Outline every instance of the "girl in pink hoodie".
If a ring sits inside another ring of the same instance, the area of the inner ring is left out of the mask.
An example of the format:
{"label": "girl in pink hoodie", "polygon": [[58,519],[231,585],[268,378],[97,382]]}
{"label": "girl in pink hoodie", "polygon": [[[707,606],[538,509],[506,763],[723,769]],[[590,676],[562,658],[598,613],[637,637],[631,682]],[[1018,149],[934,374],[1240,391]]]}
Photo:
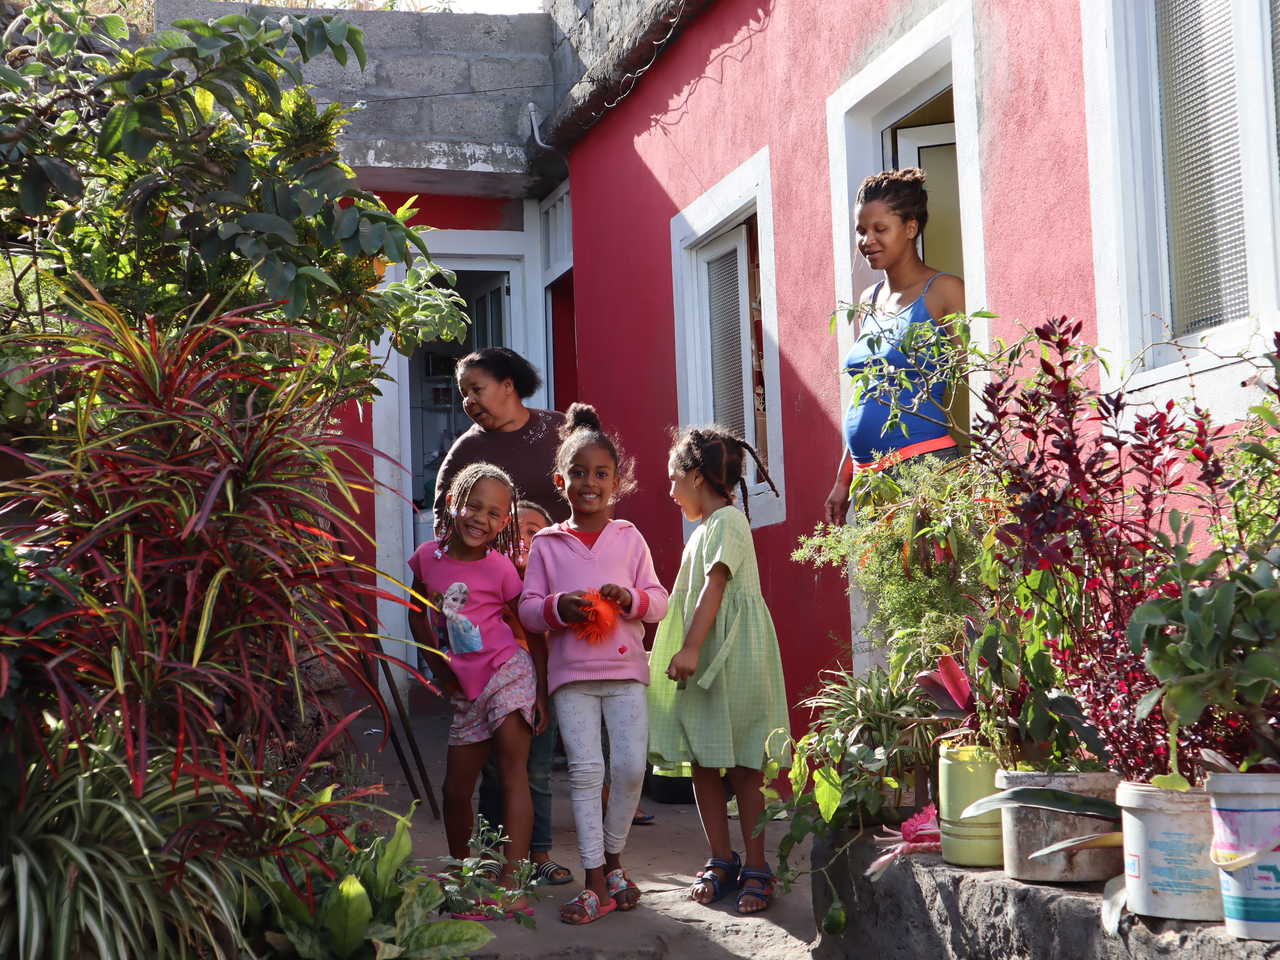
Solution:
{"label": "girl in pink hoodie", "polygon": [[[619,860],[638,804],[647,762],[648,717],[646,688],[649,678],[642,623],[663,620],[669,596],[657,579],[648,546],[639,531],[628,521],[611,519],[612,504],[634,487],[633,463],[620,455],[616,442],[603,429],[593,406],[573,403],[568,412],[552,478],[572,509],[569,520],[543,529],[533,537],[519,613],[527,629],[548,635],[548,682],[567,755],[576,827],[587,887],[561,909],[561,920],[576,924],[589,923],[617,909],[630,910],[641,896]],[[618,606],[620,613],[608,634],[592,643],[575,630],[591,613],[590,589]],[[601,733],[602,718],[609,737],[611,790],[607,811],[603,811],[604,764]]]}

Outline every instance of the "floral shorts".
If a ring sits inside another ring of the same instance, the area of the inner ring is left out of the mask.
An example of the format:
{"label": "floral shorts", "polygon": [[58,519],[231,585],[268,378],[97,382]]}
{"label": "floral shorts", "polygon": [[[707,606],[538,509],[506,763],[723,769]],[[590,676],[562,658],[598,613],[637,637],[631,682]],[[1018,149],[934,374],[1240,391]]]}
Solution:
{"label": "floral shorts", "polygon": [[536,699],[536,674],[530,654],[521,649],[499,667],[486,684],[478,698],[473,701],[456,695],[450,700],[454,711],[448,739],[449,746],[460,746],[492,739],[497,729],[509,714],[519,711],[532,729],[534,722],[534,706]]}

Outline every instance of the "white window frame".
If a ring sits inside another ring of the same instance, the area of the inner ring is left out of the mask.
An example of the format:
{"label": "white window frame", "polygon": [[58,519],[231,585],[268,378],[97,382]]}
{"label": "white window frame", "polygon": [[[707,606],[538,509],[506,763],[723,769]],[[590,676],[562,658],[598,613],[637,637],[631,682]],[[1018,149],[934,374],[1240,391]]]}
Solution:
{"label": "white window frame", "polygon": [[[769,152],[765,146],[671,220],[672,266],[673,274],[678,408],[681,424],[712,423],[713,408],[708,324],[703,263],[712,245],[755,213],[760,266],[763,372],[767,406],[766,431],[769,472],[780,494],[776,497],[762,478],[747,487],[751,526],[757,528],[786,521],[786,497],[777,316],[773,218]],[[750,357],[750,310],[743,313],[745,350]],[[752,395],[746,408],[747,418],[753,417],[754,399]],[[750,389],[750,363],[745,359],[747,380],[743,389]]]}
{"label": "white window frame", "polygon": [[[987,299],[973,9],[972,0],[946,0],[831,94],[826,103],[831,192],[836,305],[852,305],[860,292],[883,276],[854,255],[856,230],[853,215],[854,186],[863,178],[884,168],[884,131],[890,125],[948,87],[952,88],[967,311],[971,313],[986,309]],[[851,325],[839,322],[832,368],[838,370],[854,339]],[[985,347],[991,338],[987,321],[976,317],[971,330],[975,343]],[[841,377],[841,408],[849,402],[849,378]]]}
{"label": "white window frame", "polygon": [[1280,184],[1277,179],[1276,120],[1267,0],[1233,0],[1233,20],[1240,150],[1250,315],[1178,338],[1181,349],[1151,346],[1169,336],[1162,331],[1171,309],[1154,23],[1154,0],[1080,0],[1098,344],[1112,363],[1103,374],[1104,387],[1126,385],[1134,401],[1159,403],[1186,399],[1191,393],[1221,421],[1240,419],[1260,394],[1239,387],[1250,365],[1219,358],[1242,354],[1257,359],[1267,347],[1270,331],[1280,328]]}

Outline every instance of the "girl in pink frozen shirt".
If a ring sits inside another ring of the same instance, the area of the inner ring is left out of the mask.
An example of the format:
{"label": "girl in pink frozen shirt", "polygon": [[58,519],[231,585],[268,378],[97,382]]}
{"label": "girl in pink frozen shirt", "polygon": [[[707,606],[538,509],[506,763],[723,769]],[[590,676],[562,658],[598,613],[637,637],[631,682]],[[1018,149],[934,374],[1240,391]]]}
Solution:
{"label": "girl in pink frozen shirt", "polygon": [[[511,558],[516,549],[516,493],[507,473],[488,463],[476,463],[459,472],[450,485],[440,540],[424,543],[409,559],[415,593],[429,599],[435,609],[413,607],[408,621],[416,643],[433,650],[427,657],[437,683],[451,699],[454,713],[449,734],[444,789],[444,822],[451,857],[468,858],[472,823],[471,796],[491,750],[496,750],[504,788],[505,830],[509,838],[499,882],[509,888],[515,886],[514,869],[529,856],[532,816],[527,763],[532,736],[546,726],[545,654],[539,638],[531,638],[529,651],[521,645],[504,614],[515,609],[522,585]],[[508,912],[532,913],[523,897],[502,904]]]}
{"label": "girl in pink frozen shirt", "polygon": [[[587,881],[584,891],[560,909],[563,922],[587,924],[617,909],[633,909],[641,893],[622,866],[620,857],[639,801],[647,760],[647,687],[649,672],[643,642],[643,622],[659,622],[667,611],[668,595],[657,579],[648,546],[639,531],[628,521],[610,519],[613,503],[634,487],[633,463],[620,454],[615,440],[603,431],[597,412],[587,404],[572,404],[555,462],[554,481],[571,506],[570,520],[543,529],[533,537],[519,609],[522,622],[532,632],[548,634],[548,682],[567,755],[575,823]],[[608,635],[586,639],[573,628],[591,614],[590,589],[618,606],[620,613]],[[604,764],[601,731],[602,717],[609,738],[611,791],[607,811],[603,811]]]}

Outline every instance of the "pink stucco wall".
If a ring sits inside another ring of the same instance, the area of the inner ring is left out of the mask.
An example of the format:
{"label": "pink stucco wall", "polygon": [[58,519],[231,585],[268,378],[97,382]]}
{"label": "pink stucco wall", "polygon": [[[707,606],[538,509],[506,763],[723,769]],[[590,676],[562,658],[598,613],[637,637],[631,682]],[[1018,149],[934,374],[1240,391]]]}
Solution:
{"label": "pink stucco wall", "polygon": [[[771,152],[783,419],[788,497],[786,522],[756,531],[764,592],[778,624],[791,703],[812,691],[820,669],[848,656],[849,622],[842,577],[794,564],[789,558],[797,537],[818,522],[841,446],[837,349],[827,327],[834,289],[825,98],[901,31],[897,18],[919,19],[932,4],[848,0],[841,4],[722,0],[689,25],[625,101],[593,128],[570,152],[580,399],[593,402],[639,460],[640,490],[619,510],[646,532],[663,579],[674,577],[682,545],[679,517],[666,495],[666,426],[677,422],[670,219],[765,145]],[[1051,312],[1091,314],[1093,301],[1077,0],[1051,0],[1033,5],[1011,0],[980,0],[976,5],[984,220],[989,305],[1006,316],[1034,320]]]}

